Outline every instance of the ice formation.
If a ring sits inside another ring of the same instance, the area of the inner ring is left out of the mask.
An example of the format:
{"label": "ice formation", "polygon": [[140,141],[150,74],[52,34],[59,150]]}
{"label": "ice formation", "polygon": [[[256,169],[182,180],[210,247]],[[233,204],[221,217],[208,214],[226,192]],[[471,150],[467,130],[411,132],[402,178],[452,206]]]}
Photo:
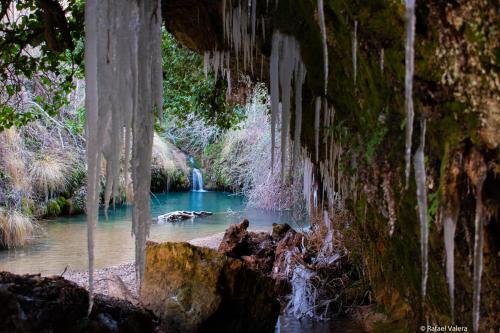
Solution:
{"label": "ice formation", "polygon": [[448,283],[452,320],[454,317],[454,249],[455,245],[454,241],[457,221],[458,217],[458,209],[451,211],[446,211],[443,216],[444,234],[444,239],[446,255],[446,275]]}
{"label": "ice formation", "polygon": [[319,147],[320,129],[321,109],[322,104],[321,97],[316,97],[315,104],[315,110],[314,127],[315,147],[315,159],[318,163],[319,159]]}
{"label": "ice formation", "polygon": [[384,49],[382,48],[380,52],[380,68],[382,74],[384,71],[384,64],[385,60]]}
{"label": "ice formation", "polygon": [[405,95],[406,121],[405,165],[406,163],[405,170],[406,188],[408,185],[410,172],[411,160],[412,140],[414,116],[413,93],[414,56],[415,25],[415,0],[405,0],[406,8],[406,34],[405,57]]}
{"label": "ice formation", "polygon": [[422,299],[425,300],[428,274],[428,216],[427,197],[426,182],[425,159],[424,153],[425,143],[426,121],[422,120],[420,145],[417,150],[414,157],[415,179],[417,187],[418,214],[420,225],[421,258],[422,262]]}
{"label": "ice formation", "polygon": [[305,80],[306,74],[306,69],[303,63],[299,62],[297,70],[295,73],[294,84],[295,82],[295,121],[293,143],[293,153],[292,169],[293,171],[300,156],[300,144],[302,124],[302,88]]}
{"label": "ice formation", "polygon": [[357,37],[358,23],[359,22],[355,21],[354,26],[353,38],[352,47],[352,54],[353,72],[354,84],[356,84],[357,76],[357,54],[358,44]]}
{"label": "ice formation", "polygon": [[474,240],[473,275],[473,332],[479,332],[480,307],[481,289],[481,283],[483,264],[483,254],[484,238],[483,231],[484,217],[482,197],[482,192],[485,179],[485,172],[482,172],[485,168],[483,164],[477,171],[479,175],[476,185],[475,232]]}
{"label": "ice formation", "polygon": [[[302,86],[305,79],[306,69],[302,61],[300,53],[300,47],[296,39],[290,35],[286,35],[277,31],[273,34],[270,70],[271,90],[271,117],[272,151],[272,164],[274,160],[275,128],[279,114],[281,117],[281,174],[283,179],[285,172],[287,157],[290,123],[292,90],[294,87],[293,83],[295,83],[295,89],[294,93],[296,102],[301,104],[295,107],[299,109],[300,116],[302,105]],[[296,132],[293,136],[297,135],[297,129],[300,138],[300,128],[296,127]]]}
{"label": "ice formation", "polygon": [[231,78],[229,62],[230,62],[230,52],[226,51],[219,51],[204,51],[204,70],[205,78],[208,78],[208,72],[213,71],[216,80],[220,76],[226,78],[228,86],[228,92],[231,88]]}
{"label": "ice formation", "polygon": [[320,29],[322,38],[323,48],[324,75],[324,92],[325,96],[327,95],[328,81],[329,66],[328,59],[328,51],[327,38],[325,20],[324,9],[324,5],[323,0],[318,0],[317,4]]}
{"label": "ice formation", "polygon": [[314,174],[314,166],[311,160],[308,156],[304,156],[303,185],[303,192],[304,198],[306,202],[306,207],[309,213],[313,212],[312,211],[313,194],[316,189]]}
{"label": "ice formation", "polygon": [[240,55],[243,55],[243,66],[244,70],[250,69],[253,74],[254,64],[254,59],[256,43],[257,15],[257,0],[248,0],[244,1],[238,0],[234,6],[232,1],[223,0],[222,4],[223,20],[223,32],[224,38],[235,54],[238,69],[239,71],[239,61]]}
{"label": "ice formation", "polygon": [[[130,159],[134,200],[132,232],[136,242],[136,273],[140,282],[143,276],[145,244],[151,222],[150,213],[150,169],[153,135],[153,122],[155,112],[160,113],[162,104],[161,22],[160,1],[126,2],[115,0],[87,0],[85,14],[85,42],[86,100],[87,123],[86,130],[88,177],[87,192],[88,247],[89,265],[89,291],[93,293],[94,243],[94,230],[98,220],[98,214],[101,168],[101,160],[106,161],[105,204],[106,208],[111,198],[116,196],[119,184],[119,172],[122,166],[127,180]],[[121,166],[121,153],[125,145],[125,164]],[[133,153],[130,158],[130,147]]]}
{"label": "ice formation", "polygon": [[316,298],[315,292],[317,292],[310,283],[310,280],[317,274],[304,266],[299,264],[294,268],[291,280],[292,292],[290,303],[292,313],[299,318],[306,316],[314,317],[314,309]]}

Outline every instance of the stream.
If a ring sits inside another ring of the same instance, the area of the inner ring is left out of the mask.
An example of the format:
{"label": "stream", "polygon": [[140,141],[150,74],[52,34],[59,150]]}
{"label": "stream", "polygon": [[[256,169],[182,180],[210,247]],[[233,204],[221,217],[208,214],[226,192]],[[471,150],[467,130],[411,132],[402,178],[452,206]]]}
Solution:
{"label": "stream", "polygon": [[[246,207],[245,201],[242,197],[219,192],[196,192],[192,191],[153,195],[151,202],[151,213],[153,220],[159,215],[178,210],[198,211],[203,210],[213,212],[212,216],[159,225],[153,223],[149,239],[157,242],[172,241],[186,241],[224,232],[229,225],[240,222],[244,218],[250,219],[250,230],[271,230],[273,223],[288,223],[297,229],[298,225],[292,221],[291,212],[273,212]],[[71,217],[63,217],[41,222],[42,232],[32,244],[23,248],[0,251],[0,271],[4,270],[19,274],[28,273],[40,273],[44,275],[60,274],[67,268],[76,271],[87,271],[87,231],[85,214]],[[131,206],[121,206],[109,211],[107,220],[102,211],[96,231],[95,264],[97,269],[132,262],[134,258],[134,240],[131,234]]]}

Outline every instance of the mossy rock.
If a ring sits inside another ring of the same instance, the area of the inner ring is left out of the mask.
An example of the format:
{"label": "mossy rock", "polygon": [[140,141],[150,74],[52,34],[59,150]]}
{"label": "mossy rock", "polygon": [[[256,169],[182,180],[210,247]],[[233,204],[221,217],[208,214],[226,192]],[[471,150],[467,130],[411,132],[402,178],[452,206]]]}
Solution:
{"label": "mossy rock", "polygon": [[251,270],[240,260],[229,258],[211,249],[192,246],[187,243],[156,243],[148,242],[146,249],[146,260],[144,280],[140,293],[141,303],[160,317],[167,331],[174,332],[273,332],[279,313],[279,304],[276,299],[273,280]]}

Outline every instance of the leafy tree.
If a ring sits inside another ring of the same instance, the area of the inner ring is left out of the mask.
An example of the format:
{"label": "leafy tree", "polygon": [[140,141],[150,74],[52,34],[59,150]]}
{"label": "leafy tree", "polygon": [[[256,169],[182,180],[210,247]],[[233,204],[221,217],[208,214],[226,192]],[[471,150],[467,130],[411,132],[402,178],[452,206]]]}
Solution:
{"label": "leafy tree", "polygon": [[[20,126],[37,117],[37,110],[43,110],[53,116],[67,103],[67,95],[74,88],[72,84],[75,75],[83,76],[84,36],[84,0],[0,0],[0,130],[13,126]],[[214,125],[224,129],[229,128],[240,122],[242,115],[238,108],[228,105],[225,101],[226,82],[221,78],[216,81],[212,74],[206,80],[204,75],[201,56],[178,44],[168,32],[164,32],[163,45],[164,90],[165,112],[168,119],[176,118],[176,125],[181,126],[193,118],[205,120],[209,125]],[[26,96],[30,96],[27,104]]]}
{"label": "leafy tree", "polygon": [[0,130],[14,125],[19,126],[35,118],[32,106],[26,107],[26,95],[30,96],[31,101],[50,114],[55,114],[66,102],[66,96],[72,88],[72,77],[80,71],[83,60],[83,36],[84,2],[80,0],[61,1],[49,0],[0,0]]}
{"label": "leafy tree", "polygon": [[229,105],[225,99],[227,83],[223,78],[216,79],[211,72],[205,79],[202,56],[178,44],[170,33],[164,31],[162,47],[164,78],[164,109],[168,119],[175,119],[176,125],[181,127],[195,119],[204,120],[208,125],[226,129],[230,128],[241,122],[243,114],[238,106]]}

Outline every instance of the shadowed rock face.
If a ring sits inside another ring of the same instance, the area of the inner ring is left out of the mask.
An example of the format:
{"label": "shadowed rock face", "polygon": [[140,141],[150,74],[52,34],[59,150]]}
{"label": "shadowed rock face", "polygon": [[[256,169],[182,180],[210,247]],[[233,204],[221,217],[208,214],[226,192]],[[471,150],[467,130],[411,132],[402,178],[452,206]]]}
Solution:
{"label": "shadowed rock face", "polygon": [[101,295],[96,295],[91,315],[87,317],[88,305],[88,291],[61,277],[43,278],[37,275],[28,275],[22,276],[0,271],[0,332],[100,332],[105,333],[110,332],[155,332],[156,319],[152,314],[125,301],[112,298]]}
{"label": "shadowed rock face", "polygon": [[[414,331],[424,322],[452,323],[452,319],[446,280],[443,229],[439,208],[448,204],[451,197],[460,209],[456,233],[455,266],[455,322],[471,326],[472,310],[472,263],[470,259],[474,244],[475,191],[463,162],[453,164],[455,160],[466,160],[477,150],[488,167],[486,179],[481,195],[486,207],[483,283],[481,290],[481,332],[498,327],[499,272],[500,160],[499,81],[498,52],[500,48],[498,30],[493,28],[499,25],[498,1],[460,0],[451,2],[431,0],[419,1],[416,10],[415,75],[414,79],[415,129],[413,147],[418,147],[416,138],[420,135],[419,118],[427,118],[427,128],[425,153],[429,202],[432,212],[429,239],[429,268],[428,293],[425,300],[421,299],[420,247],[416,206],[416,192],[413,176],[406,191],[404,176],[404,133],[406,121],[404,112],[405,30],[404,1],[324,1],[329,62],[327,101],[335,108],[335,125],[320,133],[321,139],[328,132],[341,145],[345,153],[337,159],[342,166],[333,171],[352,170],[358,182],[349,186],[346,210],[350,217],[346,246],[353,257],[358,257],[373,289],[374,297],[396,321],[400,322],[406,330]],[[269,82],[269,61],[272,31],[277,29],[296,38],[301,45],[301,55],[308,72],[303,91],[303,113],[301,145],[312,153],[315,148],[314,117],[314,97],[323,95],[323,68],[321,35],[317,19],[316,1],[302,0],[279,0],[267,14],[265,0],[257,0],[257,15],[264,14],[267,31],[265,40],[258,29],[256,40],[256,59],[264,56],[264,82]],[[166,27],[183,44],[200,53],[207,50],[229,50],[222,42],[222,0],[162,0]],[[356,20],[358,25],[357,80],[353,83],[352,44],[353,27]],[[448,183],[449,171],[458,165],[454,183]],[[321,148],[316,166],[328,158],[327,152]],[[394,233],[389,236],[388,223],[394,223]],[[234,74],[235,62],[233,51],[231,65]]]}
{"label": "shadowed rock face", "polygon": [[279,305],[276,299],[273,281],[259,273],[250,269],[240,260],[230,258],[211,249],[196,247],[186,243],[159,243],[148,242],[146,250],[146,264],[144,280],[140,295],[142,304],[160,317],[165,328],[174,332],[273,332],[279,313]]}

